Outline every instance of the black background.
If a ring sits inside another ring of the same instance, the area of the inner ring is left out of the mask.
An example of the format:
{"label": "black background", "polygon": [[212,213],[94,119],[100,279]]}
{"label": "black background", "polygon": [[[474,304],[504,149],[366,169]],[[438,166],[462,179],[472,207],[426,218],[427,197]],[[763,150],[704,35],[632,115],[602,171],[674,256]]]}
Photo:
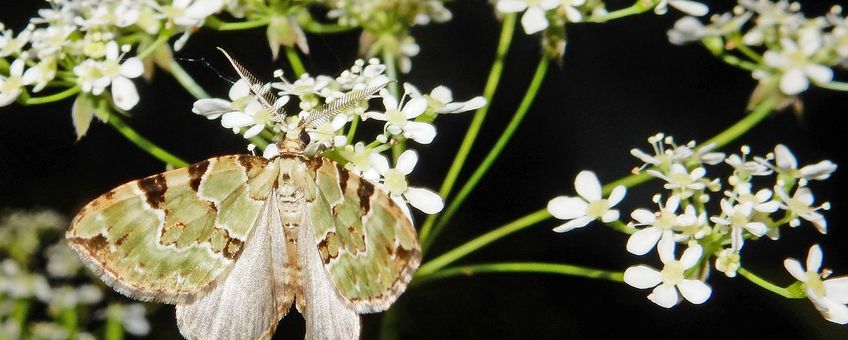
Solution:
{"label": "black background", "polygon": [[[626,175],[639,162],[628,153],[633,146],[648,150],[647,137],[661,130],[680,141],[705,140],[742,118],[748,97],[755,84],[748,73],[723,64],[698,45],[679,47],[668,44],[665,33],[679,15],[658,16],[650,13],[601,25],[570,25],[568,49],[561,68],[553,65],[530,113],[510,144],[451,225],[438,240],[431,254],[438,254],[488,230],[541,208],[555,195],[573,194],[573,176],[582,169],[593,169],[604,182]],[[500,338],[504,339],[730,337],[757,336],[773,338],[847,338],[848,328],[825,321],[807,300],[785,300],[741,278],[729,279],[718,273],[708,280],[714,291],[707,304],[695,306],[685,302],[667,311],[646,300],[647,292],[616,283],[561,276],[512,274],[449,279],[410,290],[394,305],[401,338]],[[164,170],[162,164],[133,145],[108,126],[94,122],[88,136],[76,143],[70,116],[70,100],[59,103],[33,107],[12,106],[0,108],[0,208],[51,207],[71,216],[84,204],[115,185]],[[413,59],[413,71],[403,78],[426,91],[440,83],[451,87],[457,100],[481,94],[494,53],[499,27],[489,4],[482,0],[450,2],[454,19],[448,23],[416,28],[413,32],[423,51]],[[198,161],[212,156],[244,152],[244,140],[189,112],[193,99],[168,75],[159,71],[151,85],[137,81],[142,99],[128,122],[141,133],[186,160]],[[625,252],[626,237],[598,225],[559,235],[550,231],[559,222],[550,220],[498,242],[462,260],[465,264],[498,261],[550,261],[621,270],[637,263],[656,263],[655,252],[642,259]],[[806,108],[802,115],[781,111],[724,150],[734,153],[742,143],[750,145],[756,155],[766,154],[779,142],[791,147],[802,165],[828,159],[844,165],[845,149],[837,145],[846,132],[841,119],[848,107],[848,94],[813,88],[802,96]],[[810,244],[821,243],[826,265],[838,275],[848,273],[845,222],[845,171],[841,168],[828,181],[811,184],[818,201],[831,200],[834,209],[826,213],[831,232],[825,237],[808,224],[784,232],[781,241],[746,242],[743,259],[746,267],[782,285],[792,283],[782,264],[784,257],[805,258]],[[499,135],[523,95],[539,56],[539,38],[525,35],[518,26],[498,93],[466,167],[473,170]],[[261,75],[286,64],[283,60],[272,64],[262,29],[223,33],[197,32],[178,57],[207,59],[226,75],[232,72],[214,47],[223,46]],[[471,118],[471,113],[440,118],[437,124],[439,136],[431,146],[417,146],[422,160],[413,177],[414,184],[438,188]],[[312,74],[336,74],[356,59],[357,32],[309,37],[312,54],[304,60]],[[3,1],[0,5],[0,20],[18,32],[44,3],[39,1]],[[200,63],[184,61],[183,66],[214,96],[225,98],[229,85]],[[654,183],[630,191],[621,209],[624,216],[637,207],[654,207],[649,198],[659,187]],[[152,319],[155,337],[177,337],[172,308],[166,306]],[[302,338],[303,320],[293,312],[278,327],[277,338]],[[380,329],[380,314],[365,317],[365,337],[375,338]],[[806,0],[803,7],[808,16],[824,14],[830,5]],[[713,1],[713,7],[728,9],[729,1]],[[624,1],[609,1],[609,8],[623,7]]]}

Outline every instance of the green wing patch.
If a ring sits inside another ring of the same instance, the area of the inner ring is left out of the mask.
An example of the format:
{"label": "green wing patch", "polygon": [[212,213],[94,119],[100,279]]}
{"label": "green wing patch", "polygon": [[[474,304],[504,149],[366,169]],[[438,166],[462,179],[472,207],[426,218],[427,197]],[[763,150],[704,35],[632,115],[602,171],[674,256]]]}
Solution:
{"label": "green wing patch", "polygon": [[314,186],[305,188],[309,223],[314,234],[320,256],[336,289],[343,298],[349,302],[358,313],[372,313],[387,309],[405,289],[420,261],[420,248],[413,225],[397,204],[383,191],[364,179],[350,172],[328,158],[310,159]]}
{"label": "green wing patch", "polygon": [[260,157],[237,155],[209,159],[187,167],[170,171],[127,183],[108,192],[91,202],[76,216],[66,234],[73,249],[77,251],[87,265],[109,285],[123,294],[136,299],[169,303],[185,303],[209,288],[215,279],[227,271],[238,257],[265,200],[275,184],[277,174],[276,165]]}

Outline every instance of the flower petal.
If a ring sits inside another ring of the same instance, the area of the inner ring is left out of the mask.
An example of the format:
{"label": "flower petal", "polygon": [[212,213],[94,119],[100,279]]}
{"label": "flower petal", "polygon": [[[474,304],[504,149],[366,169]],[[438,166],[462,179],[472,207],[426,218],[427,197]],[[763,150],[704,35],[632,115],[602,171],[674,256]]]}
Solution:
{"label": "flower petal", "polygon": [[822,65],[816,64],[808,64],[805,68],[806,75],[815,82],[821,84],[829,83],[833,77],[833,70],[830,68]]}
{"label": "flower petal", "polygon": [[808,80],[803,72],[799,69],[792,69],[783,74],[780,81],[780,88],[782,92],[788,95],[795,95],[800,93],[804,91],[808,88],[809,84]]}
{"label": "flower petal", "polygon": [[673,285],[667,284],[662,284],[653,289],[651,294],[648,295],[648,299],[656,304],[665,308],[670,308],[676,305],[679,301],[679,297],[677,291]]}
{"label": "flower petal", "polygon": [[684,269],[688,269],[692,267],[697,264],[703,253],[703,250],[701,246],[697,244],[688,247],[683,253],[679,262],[683,265]]}
{"label": "flower petal", "polygon": [[784,266],[791,275],[797,280],[803,282],[807,280],[805,271],[801,265],[799,261],[791,258],[784,259]]}
{"label": "flower petal", "polygon": [[416,150],[408,149],[401,154],[398,159],[396,165],[396,169],[405,175],[409,175],[412,171],[418,161],[418,156]]}
{"label": "flower petal", "polygon": [[662,238],[658,243],[657,250],[662,263],[668,263],[675,260],[674,256],[675,250],[675,243],[673,238]]}
{"label": "flower petal", "polygon": [[371,166],[375,169],[381,174],[386,173],[390,168],[387,158],[382,154],[374,152],[370,154],[370,159]]}
{"label": "flower petal", "polygon": [[680,11],[693,16],[703,16],[709,13],[709,8],[705,5],[701,3],[693,1],[683,0],[670,0],[668,4]]}
{"label": "flower petal", "polygon": [[111,88],[113,100],[117,107],[123,110],[130,110],[138,103],[140,99],[135,86],[130,80],[124,77],[118,77],[112,80],[112,88]]}
{"label": "flower petal", "polygon": [[636,209],[631,213],[631,217],[641,224],[653,224],[656,220],[656,215],[652,212],[648,210],[644,209]]}
{"label": "flower petal", "polygon": [[553,229],[553,231],[558,232],[566,232],[575,229],[583,227],[590,223],[593,219],[585,216],[581,216],[568,222]]}
{"label": "flower petal", "polygon": [[573,219],[581,216],[585,216],[587,207],[587,203],[581,199],[575,197],[559,196],[548,202],[547,209],[554,217],[564,220]]}
{"label": "flower petal", "polygon": [[662,231],[659,228],[649,227],[638,231],[631,235],[628,240],[626,246],[627,251],[636,255],[643,255],[650,251],[657,243],[662,235]]}
{"label": "flower petal", "polygon": [[427,102],[425,98],[421,97],[416,97],[409,100],[404,106],[402,111],[407,119],[412,119],[417,117],[426,111],[427,107]]}
{"label": "flower petal", "polygon": [[448,87],[440,85],[435,88],[430,92],[430,96],[443,104],[445,104],[453,102],[452,91]]}
{"label": "flower petal", "polygon": [[428,123],[422,122],[408,122],[404,127],[405,135],[409,138],[421,144],[428,144],[432,142],[436,135],[436,130],[434,126]]}
{"label": "flower petal", "polygon": [[548,22],[545,15],[545,11],[539,7],[529,7],[526,12],[522,15],[521,22],[522,25],[526,34],[533,34],[537,32],[541,31],[548,27]]}
{"label": "flower petal", "polygon": [[676,285],[677,286],[681,294],[685,299],[694,304],[701,304],[707,301],[711,294],[711,288],[705,283],[699,280],[685,279]]}
{"label": "flower petal", "polygon": [[132,57],[125,60],[121,65],[120,70],[120,74],[125,77],[130,78],[135,78],[141,76],[144,72],[144,66],[140,59],[135,57]]}
{"label": "flower petal", "polygon": [[440,212],[444,207],[444,202],[438,194],[431,190],[425,188],[409,187],[403,195],[409,201],[410,205],[427,214],[434,214]]}
{"label": "flower petal", "polygon": [[514,13],[524,11],[527,7],[526,1],[520,0],[500,0],[497,2],[496,9],[499,11],[505,13]]}
{"label": "flower petal", "polygon": [[806,267],[807,271],[812,272],[819,272],[823,258],[823,254],[818,244],[812,246],[809,250],[808,255],[806,262]]}
{"label": "flower petal", "polygon": [[600,183],[595,174],[591,171],[583,170],[575,177],[575,188],[578,194],[589,202],[598,201],[602,199],[602,191]]}
{"label": "flower petal", "polygon": [[660,272],[650,267],[643,265],[639,265],[637,266],[629,267],[624,273],[623,279],[627,284],[636,288],[643,289],[654,287],[662,282],[662,278]]}
{"label": "flower petal", "polygon": [[848,276],[842,276],[844,277],[832,278],[822,281],[826,291],[825,295],[829,298],[841,304],[848,304]]}
{"label": "flower petal", "polygon": [[782,169],[792,169],[797,168],[797,161],[795,157],[789,149],[785,145],[780,144],[776,145],[774,150],[775,158],[775,162],[778,167]]}
{"label": "flower petal", "polygon": [[621,202],[621,201],[625,196],[627,191],[625,186],[621,185],[619,185],[614,188],[611,192],[608,198],[608,202],[610,207],[612,207],[616,205]]}
{"label": "flower petal", "polygon": [[223,127],[228,128],[240,128],[252,125],[253,123],[253,118],[245,113],[238,111],[224,113],[221,118],[221,123]]}
{"label": "flower petal", "polygon": [[202,115],[211,120],[219,118],[222,115],[227,112],[233,111],[230,102],[219,98],[208,98],[195,101],[192,108],[192,112],[196,114]]}

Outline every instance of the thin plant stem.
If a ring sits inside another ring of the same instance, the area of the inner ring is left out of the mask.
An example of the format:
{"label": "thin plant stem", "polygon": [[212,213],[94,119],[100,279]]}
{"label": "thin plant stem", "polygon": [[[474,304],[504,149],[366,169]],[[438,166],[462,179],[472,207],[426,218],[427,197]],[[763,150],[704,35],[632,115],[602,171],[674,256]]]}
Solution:
{"label": "thin plant stem", "polygon": [[793,292],[793,290],[788,287],[786,288],[775,285],[749,271],[744,268],[740,267],[737,271],[740,275],[744,277],[751,282],[769,291],[779,295],[783,297],[791,299],[795,299],[804,298],[804,295]]}
{"label": "thin plant stem", "polygon": [[[386,66],[386,73],[391,81],[388,86],[390,92],[399,102],[403,99],[400,97],[400,92],[398,84],[399,82],[399,78],[397,70],[396,60],[394,56],[391,52],[384,49],[383,54],[383,61]],[[396,140],[392,147],[392,151],[393,161],[396,162],[401,153],[405,150],[406,146],[404,136],[396,136]]]}
{"label": "thin plant stem", "polygon": [[297,78],[306,73],[306,70],[297,50],[294,47],[286,46],[284,47],[286,56]]}
{"label": "thin plant stem", "polygon": [[520,125],[529,110],[537,95],[548,69],[550,61],[547,56],[542,56],[538,64],[529,86],[519,106],[508,125],[484,159],[473,173],[469,179],[462,187],[438,221],[427,238],[422,240],[422,251],[426,253],[433,241],[450,221],[467,197],[491,167]]}
{"label": "thin plant stem", "polygon": [[835,81],[831,81],[831,82],[824,83],[820,83],[816,82],[815,85],[822,88],[839,91],[848,91],[848,83],[844,82]]}
{"label": "thin plant stem", "polygon": [[[488,104],[480,108],[475,112],[468,130],[456,155],[441,187],[439,193],[442,198],[446,199],[452,189],[479,132],[482,124],[486,116],[494,94],[500,81],[505,60],[506,55],[510,47],[515,26],[515,14],[510,14],[505,16],[501,25],[500,37],[494,60],[485,86],[483,96],[486,100]],[[421,240],[427,240],[436,220],[437,215],[430,215],[425,221],[420,231]]]}
{"label": "thin plant stem", "polygon": [[598,23],[602,23],[621,18],[634,15],[638,15],[653,9],[659,2],[659,0],[637,0],[634,4],[628,7],[610,12],[600,15],[595,15],[589,16],[586,20],[587,22]]}
{"label": "thin plant stem", "polygon": [[414,286],[435,281],[441,279],[459,276],[473,276],[481,274],[522,273],[534,273],[564,275],[607,280],[615,282],[623,282],[623,273],[574,265],[555,263],[525,262],[507,262],[505,263],[492,263],[453,267],[444,269],[425,275],[417,275],[410,285]]}
{"label": "thin plant stem", "polygon": [[213,16],[207,18],[205,26],[215,30],[222,31],[226,31],[243,30],[256,28],[266,26],[269,24],[269,20],[265,18],[240,22],[225,22]]}
{"label": "thin plant stem", "polygon": [[156,158],[174,167],[183,167],[189,165],[189,163],[183,160],[154,144],[131,128],[119,115],[107,111],[104,115],[108,115],[108,123],[114,127],[121,134],[134,144]]}
{"label": "thin plant stem", "polygon": [[734,66],[750,71],[755,71],[760,68],[758,65],[730,54],[721,54],[716,56],[724,62],[730,65]]}
{"label": "thin plant stem", "polygon": [[[552,217],[545,209],[541,209],[495,229],[473,239],[423,264],[418,271],[422,274],[428,274],[436,271],[483,247],[511,234]],[[701,145],[715,144],[717,148],[725,145],[739,137],[765,118],[770,113],[775,101],[774,97],[769,97],[761,103],[743,119]],[[628,188],[645,182],[653,178],[643,172],[636,174],[630,175],[609,183],[602,187],[603,195],[608,195],[617,185],[623,185]]]}
{"label": "thin plant stem", "polygon": [[359,123],[360,119],[358,115],[354,116],[349,129],[346,136],[346,144],[351,144],[358,128]]}
{"label": "thin plant stem", "polygon": [[80,86],[73,86],[63,91],[49,95],[40,97],[31,97],[27,98],[24,102],[25,105],[37,105],[60,101],[67,98],[75,95],[80,92]]}
{"label": "thin plant stem", "polygon": [[701,145],[706,145],[715,144],[715,148],[720,148],[726,145],[748,131],[759,123],[771,113],[775,106],[776,100],[774,96],[771,96],[767,98],[745,117],[741,120],[705,142]]}
{"label": "thin plant stem", "polygon": [[546,209],[541,209],[495,229],[469,241],[462,245],[422,265],[418,271],[418,275],[429,275],[465,256],[483,247],[508,235],[527,228],[551,217]]}
{"label": "thin plant stem", "polygon": [[68,335],[72,337],[76,334],[79,322],[79,317],[78,312],[76,308],[69,308],[62,311],[61,316],[62,323]]}
{"label": "thin plant stem", "polygon": [[10,315],[11,319],[15,321],[19,327],[22,333],[27,329],[26,327],[26,323],[32,303],[29,299],[18,299],[13,302],[12,310]]}
{"label": "thin plant stem", "polygon": [[149,45],[144,48],[144,50],[140,51],[137,55],[138,58],[143,59],[150,55],[169,40],[173,32],[174,31],[170,30],[164,30],[160,32],[156,39]]}
{"label": "thin plant stem", "polygon": [[118,319],[111,317],[107,317],[106,322],[105,333],[105,337],[104,335],[105,340],[123,340],[124,336],[124,332],[123,327],[121,323]]}

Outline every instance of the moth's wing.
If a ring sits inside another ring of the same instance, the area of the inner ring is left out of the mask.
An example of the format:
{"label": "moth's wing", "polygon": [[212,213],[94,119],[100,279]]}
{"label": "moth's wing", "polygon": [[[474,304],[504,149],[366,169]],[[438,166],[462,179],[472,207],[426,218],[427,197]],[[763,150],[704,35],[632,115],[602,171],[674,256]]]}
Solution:
{"label": "moth's wing", "polygon": [[188,339],[268,339],[273,335],[277,324],[288,311],[294,298],[294,288],[285,285],[287,275],[292,275],[294,268],[286,268],[286,242],[276,199],[273,193],[267,200],[250,236],[244,245],[241,256],[236,260],[231,272],[206,295],[189,304],[178,304],[176,308],[177,322],[181,333]]}
{"label": "moth's wing", "polygon": [[414,228],[410,220],[397,204],[383,191],[368,181],[348,171],[331,160],[324,158],[314,158],[311,167],[315,186],[306,190],[308,215],[314,235],[314,240],[322,261],[339,295],[352,306],[357,313],[370,313],[382,311],[388,308],[406,288],[420,262],[420,248]]}
{"label": "moth's wing", "polygon": [[325,269],[324,264],[315,246],[316,241],[307,221],[299,226],[298,247],[301,264],[301,284],[302,294],[297,305],[306,322],[306,340],[351,340],[359,338],[361,326],[359,316],[349,303],[342,298],[335,289],[333,280]]}
{"label": "moth's wing", "polygon": [[77,251],[83,260],[105,283],[124,295],[140,300],[173,303],[187,302],[211,289],[215,280],[225,274],[243,250],[243,246],[266,199],[275,184],[277,173],[276,165],[260,157],[244,155],[213,158],[192,165],[123,184],[92,201],[75,217],[66,234],[72,248]]}

